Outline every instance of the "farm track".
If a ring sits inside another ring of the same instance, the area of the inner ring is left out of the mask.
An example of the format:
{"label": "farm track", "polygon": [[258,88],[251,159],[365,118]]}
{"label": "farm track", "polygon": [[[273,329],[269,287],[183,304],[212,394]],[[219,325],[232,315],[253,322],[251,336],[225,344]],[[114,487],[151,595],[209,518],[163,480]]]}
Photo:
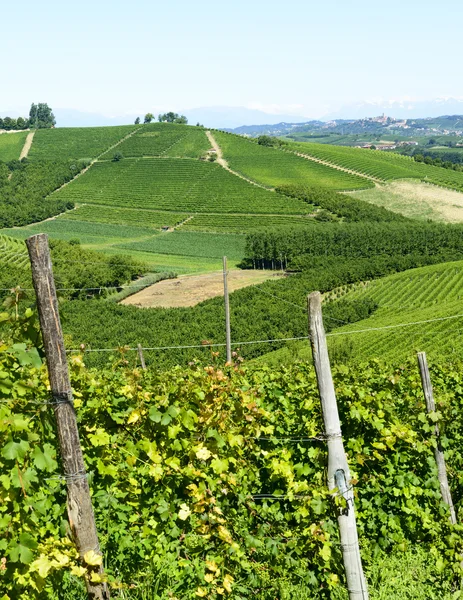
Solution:
{"label": "farm track", "polygon": [[206,131],[206,134],[212,146],[215,150],[217,154],[217,163],[219,164],[225,169],[234,175],[246,181],[251,184],[266,190],[269,191],[274,191],[274,188],[269,188],[262,185],[256,182],[233,170],[229,167],[228,163],[223,156],[222,150],[220,146],[210,131]]}
{"label": "farm track", "polygon": [[29,132],[27,136],[22,150],[21,151],[19,159],[20,160],[27,157],[31,148],[33,140],[35,134],[35,130]]}
{"label": "farm track", "polygon": [[127,135],[119,140],[114,144],[108,148],[107,148],[92,160],[88,166],[81,171],[72,179],[53,191],[51,195],[58,192],[67,186],[88,171],[100,158],[102,156],[106,153],[112,150],[118,146],[123,142],[133,136],[138,129],[137,127]]}
{"label": "farm track", "polygon": [[385,181],[366,174],[337,165],[328,161],[317,158],[303,153],[290,151],[294,154],[307,160],[309,160],[323,165],[349,174],[361,177],[370,181],[373,181],[376,185],[385,183]]}

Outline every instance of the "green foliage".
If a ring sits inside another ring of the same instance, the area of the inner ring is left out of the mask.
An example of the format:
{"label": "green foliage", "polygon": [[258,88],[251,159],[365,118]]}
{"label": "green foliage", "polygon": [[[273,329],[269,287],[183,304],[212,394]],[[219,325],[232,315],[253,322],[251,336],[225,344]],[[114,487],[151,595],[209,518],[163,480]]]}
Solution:
{"label": "green foliage", "polygon": [[0,160],[6,163],[10,161],[19,159],[20,154],[25,142],[27,136],[27,132],[20,132],[12,134],[0,134]]}
{"label": "green foliage", "polygon": [[164,254],[175,254],[187,256],[194,256],[214,258],[221,258],[226,255],[230,260],[240,261],[244,257],[245,240],[245,236],[241,235],[227,234],[218,234],[176,231],[171,233],[157,235],[146,240],[122,244],[118,246],[127,250],[134,250]]}
{"label": "green foliage", "polygon": [[158,114],[158,121],[161,122],[181,124],[186,125],[188,122],[187,118],[183,115],[179,115],[178,113],[170,112],[162,114]]}
{"label": "green foliage", "polygon": [[[148,598],[192,600],[196,597],[269,600],[294,597],[303,588],[311,599],[341,598],[344,580],[336,520],[336,502],[325,485],[326,447],[324,441],[310,440],[322,431],[316,379],[310,366],[249,371],[236,366],[224,371],[215,366],[185,370],[177,367],[166,373],[129,368],[124,356],[109,369],[87,370],[80,356],[71,358],[71,373],[83,452],[90,479],[95,514],[109,582],[126,595],[145,589]],[[450,591],[461,575],[462,526],[450,526],[448,511],[441,499],[433,453],[432,422],[426,414],[418,372],[414,363],[398,369],[386,368],[374,361],[355,371],[342,367],[333,369],[346,449],[355,483],[357,514],[363,558],[375,588],[384,574],[384,552],[406,557],[411,571],[424,564],[426,554],[435,566],[425,574],[424,582],[443,592]],[[0,592],[27,600],[51,599],[70,590],[69,576],[88,577],[85,565],[80,566],[67,534],[64,488],[56,455],[57,443],[44,368],[36,351],[25,351],[37,342],[37,333],[30,314],[11,320],[11,345],[2,345],[0,399],[0,483],[1,511],[0,548],[4,559],[0,573]],[[462,391],[459,365],[432,369],[456,507],[460,510],[460,444]],[[418,561],[404,552],[417,544],[421,548]],[[415,571],[415,591],[424,576]],[[412,581],[405,575],[406,586],[413,590]],[[392,592],[395,582],[387,582]]]}
{"label": "green foliage", "polygon": [[19,162],[11,173],[6,167],[0,163],[0,228],[23,226],[36,221],[41,221],[65,211],[74,206],[72,202],[55,196],[49,196],[52,192],[71,180],[84,168],[85,164],[80,162],[60,160],[50,161]]}
{"label": "green foliage", "polygon": [[338,166],[385,181],[407,178],[415,179],[458,190],[463,190],[463,173],[457,172],[450,169],[443,169],[433,165],[432,159],[428,165],[423,162],[416,162],[410,158],[392,152],[374,151],[369,151],[359,148],[352,148],[323,144],[301,143],[290,143],[288,149],[306,154],[312,157],[323,160]]}
{"label": "green foliage", "polygon": [[231,168],[257,182],[270,186],[294,185],[315,186],[333,190],[342,190],[365,189],[373,186],[372,182],[358,175],[343,172],[313,161],[308,160],[279,148],[260,145],[254,140],[248,139],[232,134],[221,132],[214,132],[214,135],[223,151],[224,157],[228,162]]}
{"label": "green foliage", "polygon": [[150,158],[138,160],[127,159],[118,163],[108,162],[97,162],[71,185],[61,189],[57,197],[74,202],[134,208],[195,212],[244,213],[252,212],[258,214],[304,214],[308,207],[303,201],[287,198],[262,188],[252,185],[228,172],[219,165],[195,160],[180,160],[172,158]]}
{"label": "green foliage", "polygon": [[[133,135],[121,143],[118,148],[126,157],[163,156],[194,158],[199,158],[209,147],[209,142],[203,129],[182,126],[170,123],[154,123],[144,125]],[[102,155],[102,159],[107,159],[111,155],[107,154]]]}
{"label": "green foliage", "polygon": [[29,122],[32,127],[36,129],[48,129],[52,128],[56,125],[56,121],[53,113],[51,108],[45,103],[40,103],[37,105],[33,103],[31,106],[29,114]]}
{"label": "green foliage", "polygon": [[[392,212],[382,207],[376,206],[349,196],[320,188],[310,187],[306,187],[298,185],[287,185],[276,188],[276,191],[286,195],[304,200],[313,205],[321,207],[325,212],[328,211],[343,218],[346,222],[377,222],[406,221],[407,219],[401,215]],[[321,220],[331,220],[326,218],[322,219],[318,218]]]}
{"label": "green foliage", "polygon": [[264,230],[270,228],[275,229],[281,227],[310,227],[317,226],[316,220],[312,216],[284,215],[253,215],[203,214],[197,213],[181,227],[181,231],[199,231],[222,232],[237,233],[250,232],[256,230]]}
{"label": "green foliage", "polygon": [[71,159],[92,159],[102,154],[134,130],[134,125],[127,126],[97,127],[41,129],[36,132],[29,155],[30,159],[66,160]]}
{"label": "green foliage", "polygon": [[328,223],[321,227],[302,229],[284,229],[253,233],[247,236],[246,250],[247,264],[270,268],[283,262],[294,268],[302,268],[314,256],[341,256],[355,258],[366,258],[380,255],[397,256],[404,256],[412,254],[425,254],[429,256],[442,254],[449,255],[456,260],[463,255],[462,229],[461,225],[447,225],[435,223],[383,223],[364,223]]}

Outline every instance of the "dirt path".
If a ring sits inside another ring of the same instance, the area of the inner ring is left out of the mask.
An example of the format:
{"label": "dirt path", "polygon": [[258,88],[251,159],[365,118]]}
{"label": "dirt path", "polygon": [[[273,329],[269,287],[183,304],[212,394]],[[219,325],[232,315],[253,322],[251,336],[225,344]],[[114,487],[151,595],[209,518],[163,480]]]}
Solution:
{"label": "dirt path", "polygon": [[[172,280],[163,280],[123,300],[121,304],[138,306],[142,308],[155,307],[191,307],[203,301],[223,294],[223,272],[219,272],[197,275],[184,275]],[[262,283],[268,279],[281,276],[272,271],[229,269],[228,284],[230,292],[252,285]]]}
{"label": "dirt path", "polygon": [[33,139],[35,134],[35,130],[29,132],[26,138],[24,145],[20,154],[19,160],[24,159],[22,158],[27,158],[29,152],[32,145]]}
{"label": "dirt path", "polygon": [[298,156],[306,159],[338,170],[347,173],[358,176],[373,182],[377,184],[384,184],[384,181],[369,175],[364,174],[335,164],[303,153],[297,152],[291,152]]}
{"label": "dirt path", "polygon": [[234,175],[246,181],[251,184],[266,190],[269,191],[274,191],[273,188],[269,188],[254,181],[231,169],[228,164],[226,160],[224,159],[222,150],[218,143],[210,131],[206,131],[206,134],[212,146],[216,152],[217,156],[216,162],[222,166],[225,169]]}

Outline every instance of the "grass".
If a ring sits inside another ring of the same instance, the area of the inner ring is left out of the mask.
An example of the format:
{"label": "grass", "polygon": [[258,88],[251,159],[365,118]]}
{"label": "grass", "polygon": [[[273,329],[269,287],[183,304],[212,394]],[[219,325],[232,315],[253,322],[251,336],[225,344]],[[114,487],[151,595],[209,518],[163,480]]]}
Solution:
{"label": "grass", "polygon": [[438,221],[459,222],[463,221],[463,193],[423,183],[418,180],[407,179],[403,180],[390,182],[384,185],[378,185],[373,189],[354,192],[348,194],[360,200],[375,204],[417,220],[434,220]]}
{"label": "grass", "polygon": [[41,129],[36,132],[29,155],[29,159],[93,159],[102,153],[122,139],[135,129],[135,125],[100,127],[66,128]]}
{"label": "grass", "polygon": [[0,161],[7,162],[19,159],[20,154],[25,142],[28,132],[26,131],[20,131],[20,132],[0,134]]}
{"label": "grass", "polygon": [[338,191],[358,189],[365,189],[373,186],[372,182],[359,175],[352,175],[306,159],[280,149],[258,145],[257,143],[236,135],[219,132],[214,132],[214,136],[222,149],[224,157],[232,169],[259,183],[273,187],[286,184],[299,184],[311,186],[316,186]]}
{"label": "grass", "polygon": [[[371,565],[366,567],[365,571],[369,587],[370,600],[451,600],[457,598],[451,584],[439,574],[432,556],[424,547],[416,546],[404,552],[395,552],[391,554],[380,554]],[[111,597],[120,600],[167,600],[174,597],[168,590],[162,591],[166,577],[152,572],[147,574],[143,581],[133,583],[132,587],[125,590],[112,590]],[[322,597],[307,592],[303,585],[292,584],[284,580],[272,582],[272,592],[264,590],[256,590],[252,597],[256,600],[318,600]],[[50,600],[86,600],[87,596],[81,581],[71,576],[66,576],[60,590],[59,595],[50,596]],[[331,600],[347,600],[348,595],[343,585],[331,591]]]}

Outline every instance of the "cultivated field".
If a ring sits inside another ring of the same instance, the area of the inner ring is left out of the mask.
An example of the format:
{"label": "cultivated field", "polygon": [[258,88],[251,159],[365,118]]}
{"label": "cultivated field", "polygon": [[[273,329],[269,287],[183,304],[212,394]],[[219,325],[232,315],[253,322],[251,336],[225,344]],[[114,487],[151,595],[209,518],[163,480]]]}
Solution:
{"label": "cultivated field", "polygon": [[355,175],[337,170],[319,163],[309,161],[290,152],[275,148],[262,146],[257,143],[235,135],[221,132],[214,132],[214,136],[222,149],[224,158],[232,169],[257,182],[272,187],[295,183],[303,185],[324,187],[333,190],[342,190],[365,189],[374,186],[372,182],[360,175]]}
{"label": "cultivated field", "polygon": [[[145,308],[151,308],[162,307],[169,308],[194,306],[200,302],[223,294],[223,272],[217,272],[204,275],[189,275],[181,276],[174,280],[167,280],[161,281],[123,300],[120,304],[132,305]],[[228,287],[230,293],[247,286],[259,284],[269,279],[278,276],[272,271],[262,271],[256,270],[248,271],[231,269],[228,274]]]}
{"label": "cultivated field", "polygon": [[29,155],[29,159],[93,159],[124,138],[137,128],[134,124],[125,126],[70,128],[43,129],[37,130]]}
{"label": "cultivated field", "polygon": [[[124,157],[160,156],[167,157],[199,158],[209,149],[210,145],[203,128],[163,123],[146,124],[132,136],[124,141],[117,147],[117,151],[122,153]],[[102,160],[112,158],[115,153],[111,151],[101,156]]]}
{"label": "cultivated field", "polygon": [[349,195],[373,204],[383,206],[388,209],[414,219],[425,220],[430,219],[438,221],[457,222],[463,221],[463,193],[418,181],[406,180],[400,180],[377,186],[373,189],[349,193]]}
{"label": "cultivated field", "polygon": [[415,179],[458,190],[463,190],[463,173],[451,170],[415,162],[413,159],[390,152],[375,150],[306,143],[289,143],[290,149],[344,168],[385,181],[390,181],[396,179]]}
{"label": "cultivated field", "polygon": [[26,139],[28,132],[26,131],[20,131],[20,132],[0,134],[0,161],[7,162],[14,160],[18,160]]}

